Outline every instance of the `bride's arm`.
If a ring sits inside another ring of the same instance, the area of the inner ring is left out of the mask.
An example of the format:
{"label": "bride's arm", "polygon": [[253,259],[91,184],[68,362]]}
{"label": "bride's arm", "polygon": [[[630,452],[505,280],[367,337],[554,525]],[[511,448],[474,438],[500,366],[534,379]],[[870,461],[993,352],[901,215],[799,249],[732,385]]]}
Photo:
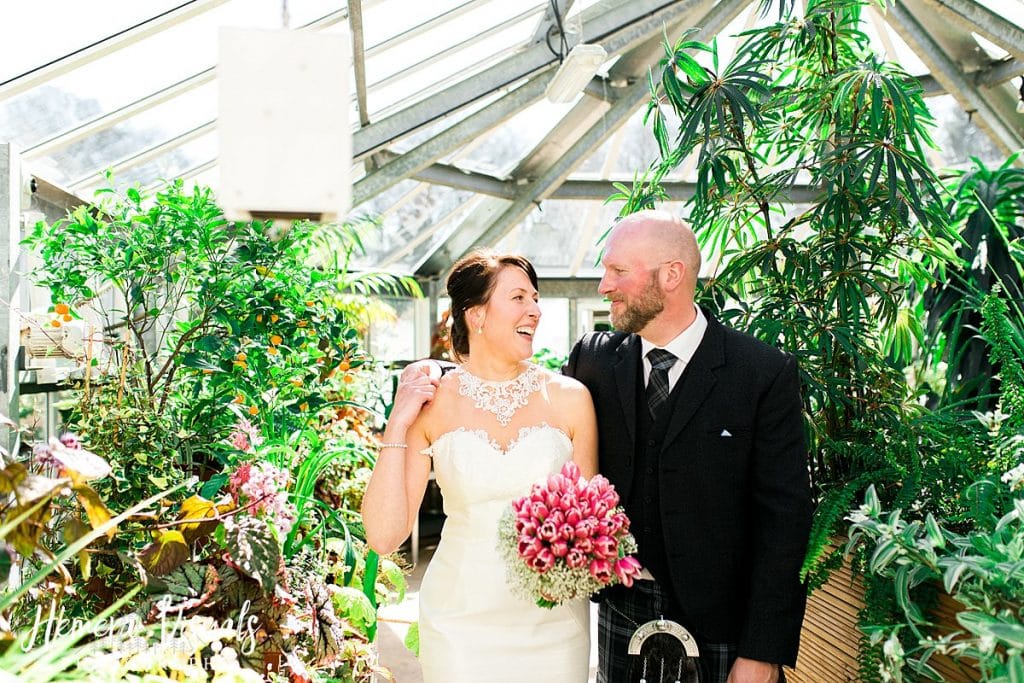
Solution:
{"label": "bride's arm", "polygon": [[395,551],[408,536],[418,513],[429,476],[431,460],[420,452],[428,445],[425,430],[424,406],[433,399],[438,381],[424,375],[401,381],[388,424],[381,438],[382,446],[363,500],[362,513],[368,545],[382,555]]}
{"label": "bride's arm", "polygon": [[560,393],[564,397],[565,411],[573,445],[573,459],[584,477],[588,479],[598,473],[597,434],[596,415],[591,396],[587,388],[578,382],[570,380],[571,384],[563,389]]}

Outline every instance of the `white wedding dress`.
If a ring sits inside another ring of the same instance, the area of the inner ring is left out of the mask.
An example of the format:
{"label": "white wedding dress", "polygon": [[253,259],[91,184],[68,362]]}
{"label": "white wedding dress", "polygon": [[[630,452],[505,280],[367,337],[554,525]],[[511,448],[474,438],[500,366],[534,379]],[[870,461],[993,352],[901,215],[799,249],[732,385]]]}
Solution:
{"label": "white wedding dress", "polygon": [[548,610],[527,599],[513,595],[507,584],[505,564],[498,554],[498,521],[513,500],[528,493],[531,485],[558,471],[572,456],[572,445],[566,433],[554,427],[542,424],[521,429],[518,438],[504,449],[484,432],[461,429],[442,434],[424,453],[431,454],[447,517],[438,547],[426,571],[419,596],[420,659],[425,683],[586,683],[589,671],[589,608],[584,598]]}

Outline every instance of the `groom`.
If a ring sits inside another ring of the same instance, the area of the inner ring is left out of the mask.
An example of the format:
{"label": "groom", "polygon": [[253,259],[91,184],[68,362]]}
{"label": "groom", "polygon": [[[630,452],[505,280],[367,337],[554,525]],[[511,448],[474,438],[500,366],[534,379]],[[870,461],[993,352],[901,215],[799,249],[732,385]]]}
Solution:
{"label": "groom", "polygon": [[798,577],[810,531],[811,505],[797,366],[794,357],[722,325],[693,303],[701,259],[693,232],[677,217],[661,211],[642,211],[626,217],[613,228],[606,245],[599,292],[611,301],[611,319],[617,331],[586,334],[574,347],[563,371],[586,385],[593,396],[599,429],[599,470],[614,484],[632,524],[647,579],[605,591],[599,610],[599,683],[621,683],[627,680],[629,638],[639,625],[662,616],[684,625],[699,641],[704,683],[772,683],[783,680],[781,665],[795,665],[807,592]]}

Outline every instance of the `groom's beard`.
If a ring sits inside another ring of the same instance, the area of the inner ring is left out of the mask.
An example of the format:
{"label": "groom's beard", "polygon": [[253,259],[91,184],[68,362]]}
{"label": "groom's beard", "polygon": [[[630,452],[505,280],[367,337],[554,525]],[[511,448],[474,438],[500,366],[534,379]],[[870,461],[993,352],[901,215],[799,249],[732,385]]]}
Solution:
{"label": "groom's beard", "polygon": [[620,300],[625,304],[620,314],[611,313],[611,321],[617,330],[629,333],[638,333],[659,314],[664,310],[664,301],[657,280],[658,273],[655,269],[648,284],[632,301],[625,299]]}

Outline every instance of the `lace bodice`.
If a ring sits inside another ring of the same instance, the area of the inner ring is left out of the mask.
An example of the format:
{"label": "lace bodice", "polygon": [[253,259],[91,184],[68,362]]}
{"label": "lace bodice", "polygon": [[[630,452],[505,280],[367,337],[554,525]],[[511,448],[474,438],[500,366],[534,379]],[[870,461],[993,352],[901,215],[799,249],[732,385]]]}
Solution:
{"label": "lace bodice", "polygon": [[[532,484],[544,479],[548,474],[558,471],[572,456],[572,442],[563,430],[544,423],[521,428],[516,438],[504,447],[484,430],[457,429],[442,434],[423,453],[433,457],[436,477],[443,496],[445,513],[451,517],[477,504],[489,501],[507,505],[512,499],[527,494]],[[487,532],[492,534],[495,527],[491,526]]]}

